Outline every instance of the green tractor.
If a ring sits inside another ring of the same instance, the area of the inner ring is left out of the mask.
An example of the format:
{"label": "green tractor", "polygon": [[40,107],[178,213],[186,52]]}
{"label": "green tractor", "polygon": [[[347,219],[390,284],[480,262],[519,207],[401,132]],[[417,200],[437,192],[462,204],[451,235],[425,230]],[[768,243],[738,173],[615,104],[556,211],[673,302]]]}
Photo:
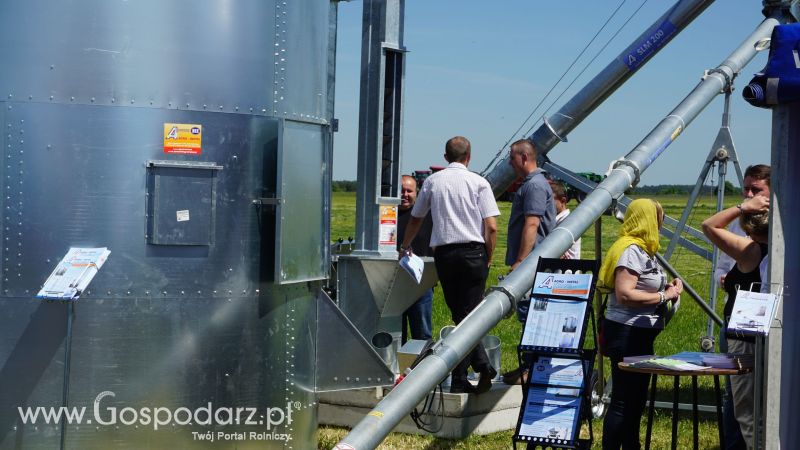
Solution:
{"label": "green tractor", "polygon": [[[587,194],[573,186],[567,183],[563,183],[566,189],[567,195],[570,201],[574,199],[579,203],[585,199]],[[591,172],[580,172],[576,174],[581,176],[597,184],[601,182],[605,179],[605,175],[602,175]]]}

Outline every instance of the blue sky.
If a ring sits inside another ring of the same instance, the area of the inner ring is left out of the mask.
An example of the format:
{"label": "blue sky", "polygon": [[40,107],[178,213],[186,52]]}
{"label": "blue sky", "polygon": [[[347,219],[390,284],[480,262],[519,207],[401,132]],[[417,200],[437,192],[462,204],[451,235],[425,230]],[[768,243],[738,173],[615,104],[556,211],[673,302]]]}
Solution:
{"label": "blue sky", "polygon": [[[473,150],[472,170],[481,171],[513,134],[622,0],[580,1],[507,0],[492,2],[469,0],[407,0],[404,44],[408,51],[406,62],[402,173],[443,164],[444,141],[457,134],[470,138]],[[718,66],[763,19],[760,0],[718,0],[568,135],[568,142],[557,145],[548,155],[554,162],[576,171],[606,172],[609,162],[627,153],[696,86],[705,70]],[[340,127],[334,139],[334,179],[356,179],[358,111],[362,2],[340,2],[337,58],[336,113]],[[641,185],[673,183],[694,184],[720,127],[723,99],[721,94],[642,176]],[[741,97],[741,89],[766,64],[766,52],[761,53],[746,67],[736,81],[731,106],[731,130],[743,170],[749,164],[769,162],[771,111],[749,106]],[[672,5],[674,1],[649,0],[576,82],[546,114],[551,115]],[[522,132],[539,123],[546,109],[644,0],[627,0],[609,25],[536,114],[536,123],[527,123]]]}

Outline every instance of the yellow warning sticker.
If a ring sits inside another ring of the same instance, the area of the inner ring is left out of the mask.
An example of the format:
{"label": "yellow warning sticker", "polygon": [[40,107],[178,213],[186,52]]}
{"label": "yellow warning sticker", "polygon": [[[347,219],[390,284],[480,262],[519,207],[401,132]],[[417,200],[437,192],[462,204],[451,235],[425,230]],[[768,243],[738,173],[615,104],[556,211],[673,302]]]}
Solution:
{"label": "yellow warning sticker", "polygon": [[198,155],[202,153],[202,125],[196,124],[186,124],[164,123],[164,153],[173,154],[185,154]]}
{"label": "yellow warning sticker", "polygon": [[682,127],[680,126],[678,126],[673,132],[670,137],[671,141],[673,141],[680,135],[682,131]]}

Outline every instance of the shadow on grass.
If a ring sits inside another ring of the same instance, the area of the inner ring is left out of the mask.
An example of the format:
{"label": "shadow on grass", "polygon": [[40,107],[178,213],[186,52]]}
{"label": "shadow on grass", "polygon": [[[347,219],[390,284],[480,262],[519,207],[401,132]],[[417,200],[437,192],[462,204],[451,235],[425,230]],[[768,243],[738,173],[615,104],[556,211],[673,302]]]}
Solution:
{"label": "shadow on grass", "polygon": [[[656,391],[656,402],[664,402],[673,403],[673,377],[659,376]],[[715,390],[713,384],[711,386],[698,384],[698,391],[697,396],[699,405],[716,406]],[[679,392],[679,403],[692,403],[693,399],[690,377],[681,377],[681,382]],[[724,377],[720,377],[720,393],[724,393]],[[648,401],[649,399],[649,387],[648,389]]]}
{"label": "shadow on grass", "polygon": [[455,448],[460,441],[437,438],[435,438],[423,448],[426,450],[449,450]]}

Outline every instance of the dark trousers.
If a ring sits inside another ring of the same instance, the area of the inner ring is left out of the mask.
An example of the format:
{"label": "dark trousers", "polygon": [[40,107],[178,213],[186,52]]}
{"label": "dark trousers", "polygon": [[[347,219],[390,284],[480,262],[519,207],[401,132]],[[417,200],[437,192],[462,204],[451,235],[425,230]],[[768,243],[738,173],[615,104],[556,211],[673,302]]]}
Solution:
{"label": "dark trousers", "polygon": [[[455,324],[459,324],[482,300],[488,273],[488,256],[484,245],[477,243],[445,245],[437,247],[434,252],[435,264],[446,303],[451,312],[451,316]],[[478,372],[487,370],[489,366],[489,359],[481,342],[452,370],[452,383],[455,385],[467,383],[467,368],[471,365],[474,371]]]}
{"label": "dark trousers", "polygon": [[605,319],[603,326],[606,343],[606,353],[611,361],[612,391],[609,408],[604,419],[602,445],[603,450],[618,449],[641,449],[639,437],[640,422],[646,405],[650,375],[623,371],[616,366],[625,356],[654,355],[654,342],[661,329],[655,329],[629,326]]}

